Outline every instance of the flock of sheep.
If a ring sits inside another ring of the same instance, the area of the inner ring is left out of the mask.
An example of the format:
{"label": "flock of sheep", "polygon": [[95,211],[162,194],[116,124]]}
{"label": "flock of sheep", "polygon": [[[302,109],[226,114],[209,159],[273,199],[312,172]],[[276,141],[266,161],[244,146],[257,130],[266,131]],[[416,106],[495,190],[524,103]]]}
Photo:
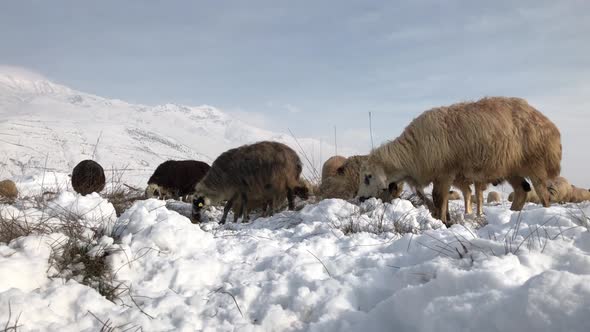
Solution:
{"label": "flock of sheep", "polygon": [[[225,222],[229,211],[233,209],[235,222],[240,218],[248,220],[251,209],[261,208],[265,217],[284,207],[285,199],[289,209],[294,209],[294,196],[306,200],[313,191],[320,198],[365,199],[374,196],[388,201],[399,196],[404,182],[412,187],[434,216],[449,225],[448,199],[459,199],[458,193],[450,190],[452,185],[461,191],[465,204],[465,214],[472,214],[472,200],[477,203],[477,215],[482,214],[483,192],[491,182],[494,186],[506,180],[515,190],[509,199],[512,203],[511,210],[521,210],[526,201],[539,203],[546,207],[552,202],[579,202],[590,199],[590,191],[572,186],[565,178],[560,177],[562,150],[559,130],[550,120],[521,98],[491,97],[474,102],[460,103],[432,109],[421,114],[408,125],[399,137],[380,146],[367,155],[349,157],[333,156],[323,164],[321,184],[315,191],[307,181],[301,178],[302,164],[296,152],[282,143],[266,141],[241,146],[222,153],[211,166],[201,161],[167,161],[158,166],[148,182],[145,196],[192,200],[192,218],[200,222],[203,208],[225,202],[221,224]],[[72,186],[78,193],[85,194],[102,190],[105,184],[103,168],[94,161],[84,160],[75,167],[72,174]],[[496,192],[488,194],[488,202],[500,201],[500,195]],[[424,187],[433,184],[432,199],[424,194]],[[473,183],[475,195],[470,191]]]}

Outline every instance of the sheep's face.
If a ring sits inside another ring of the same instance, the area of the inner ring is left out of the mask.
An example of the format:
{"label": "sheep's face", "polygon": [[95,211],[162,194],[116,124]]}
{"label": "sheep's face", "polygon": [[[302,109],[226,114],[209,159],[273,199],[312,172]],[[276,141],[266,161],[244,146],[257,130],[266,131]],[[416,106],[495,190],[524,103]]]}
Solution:
{"label": "sheep's face", "polygon": [[388,191],[389,189],[386,176],[384,171],[382,167],[365,163],[361,169],[359,183],[359,189],[357,194],[357,198],[361,201],[363,201],[371,197],[379,197],[384,191]]}
{"label": "sheep's face", "polygon": [[160,187],[156,184],[152,184],[154,183],[150,184],[149,184],[145,191],[145,194],[147,198],[160,197],[161,195],[161,191]]}
{"label": "sheep's face", "polygon": [[193,199],[192,208],[192,217],[194,221],[199,222],[201,221],[201,212],[203,208],[211,203],[209,199],[207,197],[201,196],[194,196],[197,197]]}

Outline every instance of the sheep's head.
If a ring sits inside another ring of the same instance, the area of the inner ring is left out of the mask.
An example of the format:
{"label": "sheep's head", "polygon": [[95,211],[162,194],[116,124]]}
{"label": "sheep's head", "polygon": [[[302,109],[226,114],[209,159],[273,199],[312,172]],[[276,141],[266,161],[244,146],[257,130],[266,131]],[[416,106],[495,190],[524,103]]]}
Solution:
{"label": "sheep's head", "polygon": [[160,197],[161,195],[161,190],[159,186],[157,184],[151,183],[152,184],[148,184],[148,186],[145,191],[145,195],[147,198]]}
{"label": "sheep's head", "polygon": [[197,196],[195,195],[193,200],[192,207],[192,219],[197,222],[201,222],[201,212],[203,208],[211,203],[209,199],[207,197],[201,196]]}
{"label": "sheep's head", "polygon": [[301,185],[295,187],[293,190],[294,195],[302,199],[302,200],[306,200],[309,199],[310,190],[309,189],[305,184],[301,184]]}
{"label": "sheep's head", "polygon": [[391,189],[395,190],[395,188],[390,188],[387,179],[384,169],[378,165],[373,165],[367,162],[365,162],[361,168],[359,180],[359,189],[357,194],[357,198],[361,201],[363,201],[371,197],[378,197],[383,194],[384,191],[388,191]]}
{"label": "sheep's head", "polygon": [[212,190],[208,187],[201,181],[195,187],[193,195],[192,213],[192,217],[194,221],[200,222],[200,217],[202,209],[213,204],[219,203],[220,199],[218,191]]}

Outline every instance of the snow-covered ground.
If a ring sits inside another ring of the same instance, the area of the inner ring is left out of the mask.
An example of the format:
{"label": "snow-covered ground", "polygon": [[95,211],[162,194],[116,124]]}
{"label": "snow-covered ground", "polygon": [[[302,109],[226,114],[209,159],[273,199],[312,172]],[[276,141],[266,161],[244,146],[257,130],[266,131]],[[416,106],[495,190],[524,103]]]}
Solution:
{"label": "snow-covered ground", "polygon": [[[114,236],[99,238],[91,252],[110,252],[107,261],[117,280],[129,289],[115,303],[108,301],[95,290],[76,281],[53,276],[55,272],[48,262],[53,247],[64,240],[64,234],[22,237],[0,245],[0,326],[18,319],[19,331],[97,331],[105,323],[119,330],[173,331],[483,331],[588,331],[590,312],[590,234],[588,230],[588,203],[544,208],[529,203],[523,212],[510,212],[505,204],[484,207],[487,223],[482,228],[471,222],[447,228],[428,214],[424,207],[415,208],[409,201],[399,199],[385,204],[372,199],[358,206],[342,200],[324,200],[297,211],[286,211],[269,218],[259,218],[248,224],[218,224],[219,210],[209,210],[210,223],[192,224],[183,214],[190,210],[189,204],[148,200],[138,201],[120,217],[116,219],[112,206],[96,194],[83,197],[64,191],[41,211],[25,206],[0,206],[0,214],[13,216],[26,215],[31,224],[45,214],[59,216],[59,211],[74,211],[86,225],[103,227]],[[453,211],[462,209],[461,202],[452,202]]]}

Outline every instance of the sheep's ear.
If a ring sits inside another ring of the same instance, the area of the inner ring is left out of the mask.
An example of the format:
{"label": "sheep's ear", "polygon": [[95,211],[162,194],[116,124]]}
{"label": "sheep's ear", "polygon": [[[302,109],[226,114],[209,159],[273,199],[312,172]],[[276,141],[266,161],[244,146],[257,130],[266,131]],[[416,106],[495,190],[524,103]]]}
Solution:
{"label": "sheep's ear", "polygon": [[397,183],[393,182],[391,182],[388,186],[388,190],[391,194],[396,192],[398,187],[397,188]]}
{"label": "sheep's ear", "polygon": [[344,175],[344,169],[343,167],[339,167],[336,172],[337,172],[338,175]]}

